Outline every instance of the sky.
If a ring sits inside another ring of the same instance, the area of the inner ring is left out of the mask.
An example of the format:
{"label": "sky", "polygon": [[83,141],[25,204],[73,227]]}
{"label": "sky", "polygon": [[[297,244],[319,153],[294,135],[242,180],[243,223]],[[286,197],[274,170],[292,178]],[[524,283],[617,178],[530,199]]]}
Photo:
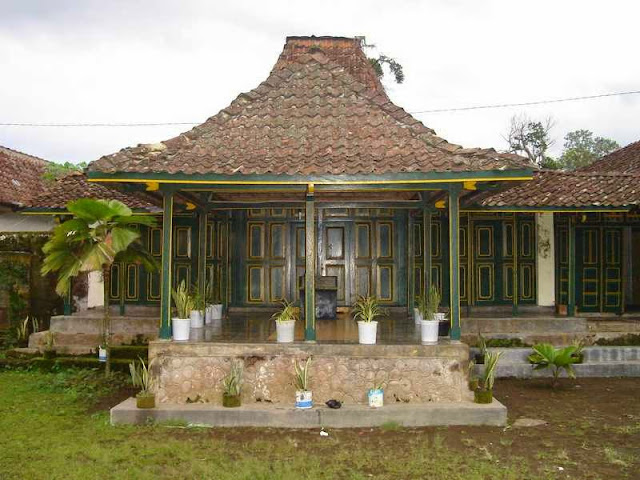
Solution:
{"label": "sky", "polygon": [[[390,77],[383,82],[392,100],[409,112],[487,104],[524,102],[640,89],[640,64],[638,60],[640,1],[603,1],[441,0],[295,1],[133,0],[0,0],[0,123],[83,123],[202,122],[229,104],[240,93],[254,88],[266,78],[282,49],[287,35],[322,35],[361,36],[404,66],[406,82],[394,85]],[[640,94],[539,106],[414,115],[448,141],[468,147],[508,148],[504,139],[512,115],[525,115],[535,120],[552,117],[554,121],[552,154],[559,156],[566,132],[585,128],[624,145],[640,139]],[[94,127],[58,128],[0,126],[0,145],[58,162],[87,162],[136,144],[158,142],[192,128],[186,125],[149,127]]]}

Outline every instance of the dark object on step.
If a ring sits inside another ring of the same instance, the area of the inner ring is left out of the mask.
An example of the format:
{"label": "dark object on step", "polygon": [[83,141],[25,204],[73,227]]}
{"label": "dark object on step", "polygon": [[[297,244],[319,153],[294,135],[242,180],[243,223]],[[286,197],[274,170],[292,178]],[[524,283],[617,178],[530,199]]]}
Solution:
{"label": "dark object on step", "polygon": [[334,409],[339,409],[342,405],[343,404],[339,401],[334,399],[331,399],[326,402],[325,402],[328,407]]}

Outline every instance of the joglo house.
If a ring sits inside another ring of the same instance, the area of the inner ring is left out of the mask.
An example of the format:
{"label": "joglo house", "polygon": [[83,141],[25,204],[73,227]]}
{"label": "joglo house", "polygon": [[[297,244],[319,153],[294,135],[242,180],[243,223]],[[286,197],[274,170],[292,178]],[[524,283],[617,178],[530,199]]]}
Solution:
{"label": "joglo house", "polygon": [[[114,264],[109,291],[122,316],[113,331],[123,342],[139,332],[151,339],[150,358],[157,358],[160,402],[182,403],[196,394],[213,402],[229,358],[245,358],[247,395],[258,400],[288,402],[291,357],[314,355],[319,398],[342,396],[362,404],[365,383],[383,375],[392,394],[418,403],[467,400],[465,377],[468,346],[457,341],[479,333],[465,330],[465,321],[477,318],[574,316],[593,313],[620,314],[640,305],[640,227],[638,174],[615,166],[617,152],[580,172],[542,171],[517,155],[450,144],[390,100],[357,39],[336,37],[290,37],[267,79],[199,126],[164,142],[126,148],[90,163],[84,174],[68,176],[40,195],[24,213],[64,217],[66,201],[84,196],[121,199],[138,214],[158,216],[158,227],[142,228],[142,240],[161,265],[159,273],[147,273],[137,264]],[[183,280],[202,291],[211,280],[226,314],[216,331],[193,331],[189,342],[171,342],[171,289]],[[439,288],[450,323],[449,335],[434,346],[420,345],[411,316],[416,297],[432,284]],[[378,345],[363,351],[348,311],[359,295],[375,295],[391,314],[381,322]],[[271,314],[284,298],[295,302],[305,314],[297,327],[294,347],[276,346]],[[70,337],[69,346],[95,342],[86,327],[92,316],[69,312],[58,320]],[[316,314],[322,289],[335,291],[338,319],[325,319]]]}

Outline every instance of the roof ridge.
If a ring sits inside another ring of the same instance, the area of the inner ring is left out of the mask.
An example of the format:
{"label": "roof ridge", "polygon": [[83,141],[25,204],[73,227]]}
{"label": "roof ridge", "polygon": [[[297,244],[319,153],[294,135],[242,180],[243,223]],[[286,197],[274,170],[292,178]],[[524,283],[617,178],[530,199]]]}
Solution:
{"label": "roof ridge", "polygon": [[12,154],[18,154],[16,155],[27,157],[27,159],[43,162],[46,164],[49,164],[56,163],[49,160],[44,159],[40,157],[33,155],[1,145],[0,146],[0,151],[5,150]]}

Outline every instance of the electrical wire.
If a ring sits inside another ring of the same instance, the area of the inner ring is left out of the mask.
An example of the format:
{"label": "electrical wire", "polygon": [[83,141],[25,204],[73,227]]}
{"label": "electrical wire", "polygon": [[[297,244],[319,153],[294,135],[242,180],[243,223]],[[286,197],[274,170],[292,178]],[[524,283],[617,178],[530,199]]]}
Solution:
{"label": "electrical wire", "polygon": [[[571,97],[527,102],[494,104],[447,108],[413,111],[408,113],[415,114],[438,113],[468,111],[484,109],[494,109],[529,106],[596,99],[608,97],[621,96],[640,94],[640,90],[631,90],[633,91],[614,92],[595,95]],[[147,127],[166,126],[189,125],[197,125],[203,122],[145,122],[137,123],[133,122],[123,123],[49,123],[27,122],[0,122],[0,126],[31,127]]]}

